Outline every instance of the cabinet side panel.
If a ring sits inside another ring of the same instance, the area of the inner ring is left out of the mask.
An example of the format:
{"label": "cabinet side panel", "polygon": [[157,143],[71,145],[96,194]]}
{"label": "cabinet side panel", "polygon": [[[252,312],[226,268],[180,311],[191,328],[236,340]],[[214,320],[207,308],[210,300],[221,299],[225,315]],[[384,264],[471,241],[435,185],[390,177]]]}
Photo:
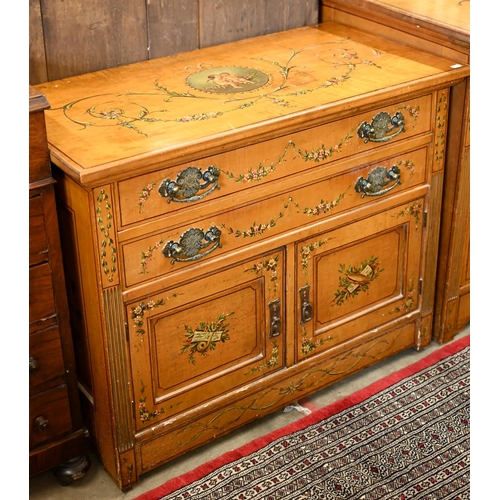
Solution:
{"label": "cabinet side panel", "polygon": [[[444,175],[443,200],[442,206],[439,251],[440,257],[438,263],[434,326],[433,335],[439,342],[443,343],[452,339],[455,332],[455,320],[456,314],[450,301],[455,302],[460,293],[461,285],[467,283],[465,268],[468,258],[470,189],[468,148],[463,149],[466,141],[466,130],[467,80],[451,88],[450,97],[449,129],[447,150],[446,167]],[[448,317],[451,310],[454,317]]]}
{"label": "cabinet side panel", "polygon": [[112,429],[112,417],[108,386],[107,364],[101,319],[101,311],[98,300],[99,294],[95,292],[101,288],[94,269],[98,268],[95,258],[94,238],[92,224],[93,216],[90,212],[88,193],[54,167],[54,177],[57,181],[56,192],[61,223],[61,242],[63,253],[72,331],[76,356],[77,372],[82,393],[82,408],[95,446],[104,466],[113,478],[117,475],[114,453],[114,437]]}

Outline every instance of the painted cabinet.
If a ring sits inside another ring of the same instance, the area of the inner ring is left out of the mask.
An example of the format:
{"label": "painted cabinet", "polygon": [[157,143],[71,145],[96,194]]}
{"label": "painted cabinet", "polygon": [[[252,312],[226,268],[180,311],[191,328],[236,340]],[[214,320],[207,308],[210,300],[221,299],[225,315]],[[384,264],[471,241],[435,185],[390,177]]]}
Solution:
{"label": "painted cabinet", "polygon": [[186,452],[402,350],[425,347],[431,340],[450,93],[469,76],[468,66],[454,68],[451,60],[420,52],[331,22],[133,65],[39,85],[53,103],[46,120],[56,185],[79,380],[94,447],[120,489],[131,487],[146,472]]}

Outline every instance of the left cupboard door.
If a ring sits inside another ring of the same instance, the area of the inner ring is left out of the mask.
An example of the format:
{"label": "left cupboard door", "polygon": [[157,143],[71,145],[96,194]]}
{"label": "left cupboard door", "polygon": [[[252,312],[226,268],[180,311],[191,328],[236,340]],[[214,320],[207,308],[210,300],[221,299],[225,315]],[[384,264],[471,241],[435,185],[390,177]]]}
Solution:
{"label": "left cupboard door", "polygon": [[278,248],[204,275],[196,277],[177,286],[150,294],[127,304],[136,424],[137,432],[183,412],[216,404],[221,396],[230,397],[231,392],[247,388],[283,368],[285,358],[284,325],[284,249]]}

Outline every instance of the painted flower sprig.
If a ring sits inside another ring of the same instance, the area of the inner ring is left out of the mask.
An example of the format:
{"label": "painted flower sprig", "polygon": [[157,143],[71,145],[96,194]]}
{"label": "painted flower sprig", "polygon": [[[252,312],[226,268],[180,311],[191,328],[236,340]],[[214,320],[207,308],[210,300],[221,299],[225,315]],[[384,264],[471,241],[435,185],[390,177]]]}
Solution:
{"label": "painted flower sprig", "polygon": [[[149,421],[153,418],[155,418],[162,414],[166,413],[163,407],[158,410],[151,411],[147,409],[146,404],[147,399],[144,395],[139,398],[139,417],[142,423]],[[141,394],[144,394],[145,388],[143,381],[141,379],[141,385],[140,390]]]}
{"label": "painted flower sprig", "polygon": [[271,273],[270,277],[270,281],[274,283],[274,287],[273,288],[275,292],[277,289],[277,285],[278,277],[277,268],[279,259],[278,255],[273,258],[268,259],[255,264],[249,269],[244,270],[246,271],[250,271],[258,274],[263,271],[269,272]]}
{"label": "painted flower sprig", "polygon": [[301,247],[301,266],[304,274],[308,275],[308,269],[310,256],[311,252],[315,251],[330,240],[330,237],[325,240],[319,240],[308,244]]}
{"label": "painted flower sprig", "polygon": [[391,314],[408,311],[412,309],[414,305],[415,296],[413,280],[411,280],[409,288],[405,299],[400,306],[396,306],[393,310],[389,311],[389,314]]}
{"label": "painted flower sprig", "polygon": [[144,327],[144,315],[146,311],[149,311],[164,305],[164,299],[160,299],[156,301],[151,300],[147,302],[142,302],[136,306],[131,309],[131,315],[134,327],[137,335],[141,336],[140,343],[142,346],[142,337],[145,333]]}
{"label": "painted flower sprig", "polygon": [[145,274],[149,271],[147,271],[147,266],[153,257],[153,253],[160,248],[160,247],[163,243],[162,239],[158,240],[153,246],[148,246],[148,247],[147,251],[142,251],[141,254],[141,268],[142,266],[141,274]]}

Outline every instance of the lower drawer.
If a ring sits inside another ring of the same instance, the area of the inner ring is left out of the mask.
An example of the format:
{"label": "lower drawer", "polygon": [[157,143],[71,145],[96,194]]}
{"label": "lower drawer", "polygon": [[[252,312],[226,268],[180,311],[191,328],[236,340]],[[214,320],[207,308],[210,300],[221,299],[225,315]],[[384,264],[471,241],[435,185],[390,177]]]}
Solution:
{"label": "lower drawer", "polygon": [[52,390],[44,392],[30,398],[30,411],[29,446],[30,450],[45,443],[58,438],[70,432],[72,427],[70,408],[67,387],[63,385]]}
{"label": "lower drawer", "polygon": [[48,327],[57,322],[56,310],[53,286],[52,272],[50,264],[47,263],[29,268],[29,329],[30,333]]}
{"label": "lower drawer", "polygon": [[59,328],[56,324],[53,327],[39,331],[30,335],[29,340],[29,355],[30,359],[29,378],[30,393],[33,388],[41,385],[58,377],[64,376],[64,363]]}

